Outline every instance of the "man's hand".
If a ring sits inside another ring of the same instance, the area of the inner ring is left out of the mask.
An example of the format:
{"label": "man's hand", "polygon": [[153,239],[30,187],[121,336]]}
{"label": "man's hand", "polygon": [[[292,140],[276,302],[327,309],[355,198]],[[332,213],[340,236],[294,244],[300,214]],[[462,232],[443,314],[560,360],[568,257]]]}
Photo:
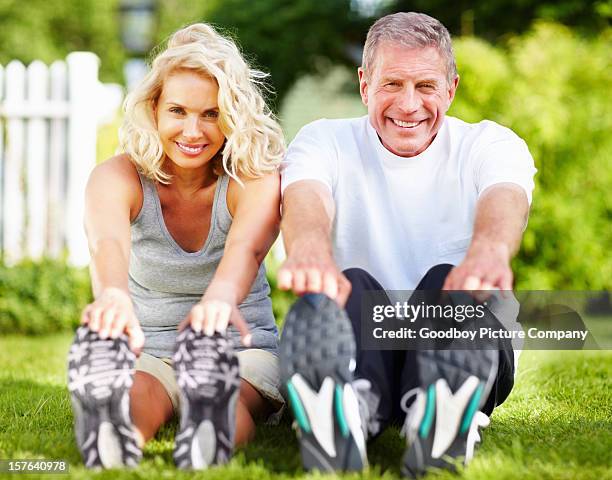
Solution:
{"label": "man's hand", "polygon": [[331,254],[316,246],[311,243],[300,245],[296,242],[290,255],[278,271],[278,287],[282,290],[291,290],[298,295],[309,293],[323,293],[336,301],[343,308],[351,291],[350,283],[338,268]]}
{"label": "man's hand", "polygon": [[498,243],[482,240],[473,241],[463,262],[452,270],[446,279],[443,290],[479,290],[483,291],[490,290],[512,290],[513,274],[510,265],[511,253],[506,243]]}
{"label": "man's hand", "polygon": [[332,252],[331,232],[335,206],[330,189],[318,180],[303,180],[290,185],[285,191],[283,198],[283,218],[281,226],[288,256],[278,273],[278,287],[283,290],[291,290],[298,295],[309,293],[323,293],[336,301],[343,308],[351,291],[351,285],[335,263]]}
{"label": "man's hand", "polygon": [[519,248],[523,229],[526,224],[529,208],[527,197],[522,188],[514,184],[500,183],[488,187],[482,194],[477,206],[473,239],[466,256],[462,263],[451,271],[446,280],[443,289],[448,290],[460,290],[483,291],[498,289],[504,291],[512,290],[513,276],[509,261]]}

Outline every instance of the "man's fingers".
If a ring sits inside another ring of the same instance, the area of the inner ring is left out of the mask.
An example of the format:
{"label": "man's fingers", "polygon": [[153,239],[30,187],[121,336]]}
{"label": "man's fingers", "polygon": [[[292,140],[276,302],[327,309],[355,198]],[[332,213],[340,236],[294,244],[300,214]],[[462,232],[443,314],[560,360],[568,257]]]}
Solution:
{"label": "man's fingers", "polygon": [[320,293],[323,289],[323,276],[322,272],[318,269],[314,268],[310,268],[305,271],[306,279],[306,291],[314,293]]}
{"label": "man's fingers", "polygon": [[337,276],[334,272],[326,272],[323,276],[323,281],[322,290],[324,294],[333,299],[335,299],[338,297],[339,289],[339,282]]}
{"label": "man's fingers", "polygon": [[456,290],[460,290],[463,283],[464,275],[461,269],[457,267],[453,267],[445,279],[442,290],[449,290],[451,291]]}
{"label": "man's fingers", "polygon": [[298,270],[293,272],[293,289],[296,294],[303,294],[306,290],[306,275],[304,270]]}
{"label": "man's fingers", "polygon": [[352,289],[352,285],[344,275],[341,273],[338,282],[338,293],[336,299],[336,301],[340,307],[344,308]]}
{"label": "man's fingers", "polygon": [[481,288],[481,282],[480,278],[474,275],[468,275],[465,279],[461,288],[461,290],[480,290]]}
{"label": "man's fingers", "polygon": [[278,284],[278,288],[282,290],[289,290],[292,288],[292,284],[293,276],[291,270],[285,268],[281,268],[278,272],[277,276]]}
{"label": "man's fingers", "polygon": [[501,276],[499,283],[500,290],[502,290],[502,295],[503,293],[504,292],[511,291],[513,287],[513,277],[511,273],[508,273]]}

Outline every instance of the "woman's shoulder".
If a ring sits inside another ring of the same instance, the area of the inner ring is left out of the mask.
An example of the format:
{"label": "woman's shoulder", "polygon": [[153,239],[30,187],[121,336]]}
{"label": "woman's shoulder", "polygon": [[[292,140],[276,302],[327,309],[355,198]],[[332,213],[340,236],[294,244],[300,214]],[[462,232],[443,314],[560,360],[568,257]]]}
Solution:
{"label": "woman's shoulder", "polygon": [[104,161],[96,166],[93,170],[90,176],[88,191],[97,196],[101,194],[106,197],[112,196],[128,203],[130,208],[131,218],[135,218],[141,207],[143,202],[143,193],[139,176],[136,167],[127,154],[118,154]]}
{"label": "woman's shoulder", "polygon": [[118,154],[102,162],[95,167],[91,175],[93,175],[111,178],[123,182],[131,182],[135,181],[139,182],[139,176],[135,165],[130,159],[129,154]]}

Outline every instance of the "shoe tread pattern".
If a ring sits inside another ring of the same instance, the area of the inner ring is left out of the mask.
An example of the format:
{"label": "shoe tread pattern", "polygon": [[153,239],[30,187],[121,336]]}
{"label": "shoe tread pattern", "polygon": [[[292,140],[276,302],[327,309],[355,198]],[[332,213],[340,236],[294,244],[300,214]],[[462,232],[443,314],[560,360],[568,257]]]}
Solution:
{"label": "shoe tread pattern", "polygon": [[[356,347],[353,330],[346,313],[332,300],[321,294],[307,294],[297,300],[286,316],[279,348],[282,384],[286,388],[287,382],[297,373],[301,375],[314,392],[319,392],[325,377],[331,377],[336,385],[343,388],[346,383],[352,382]],[[307,433],[296,427],[299,440],[303,464],[305,470],[319,470],[324,472],[345,471],[361,471],[364,466],[359,450],[352,435],[345,437],[341,435],[338,421],[334,414],[334,441],[337,454],[334,458],[330,457],[321,446],[312,433]]]}
{"label": "shoe tread pattern", "polygon": [[87,468],[109,467],[103,464],[104,452],[99,451],[99,436],[102,423],[111,424],[118,443],[121,453],[120,465],[131,467],[137,465],[142,456],[129,412],[129,392],[132,386],[136,357],[128,345],[128,339],[125,334],[115,339],[102,339],[97,332],[93,331],[86,326],[81,326],[77,330],[68,355],[68,384],[75,417],[75,431],[78,447]]}
{"label": "shoe tread pattern", "polygon": [[[195,332],[189,325],[177,337],[173,359],[173,365],[180,391],[181,414],[179,431],[175,439],[174,459],[177,466],[183,469],[205,468],[211,464],[224,464],[231,458],[234,446],[235,410],[240,384],[238,359],[228,338],[218,333],[208,337],[201,332]],[[210,448],[215,451],[204,451],[200,460],[194,464],[191,448],[196,441],[204,448]],[[203,424],[213,427],[210,431],[216,438],[197,438]]]}

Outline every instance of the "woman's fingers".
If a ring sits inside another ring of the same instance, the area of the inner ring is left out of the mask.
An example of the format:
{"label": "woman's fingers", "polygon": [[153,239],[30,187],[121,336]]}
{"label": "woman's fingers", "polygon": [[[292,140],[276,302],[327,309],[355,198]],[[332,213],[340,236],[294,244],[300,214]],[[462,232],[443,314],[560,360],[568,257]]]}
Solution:
{"label": "woman's fingers", "polygon": [[101,312],[100,317],[100,325],[99,334],[102,339],[107,339],[110,334],[117,311],[112,307],[108,307]]}
{"label": "woman's fingers", "polygon": [[230,321],[232,316],[232,306],[226,303],[221,303],[219,306],[218,318],[217,316],[215,331],[220,333],[225,334]]}
{"label": "woman's fingers", "polygon": [[81,317],[81,321],[80,319],[81,324],[86,325],[90,322],[90,315],[92,308],[91,304],[89,305],[88,305],[84,308]]}
{"label": "woman's fingers", "polygon": [[242,339],[242,343],[246,346],[250,346],[251,338],[250,332],[247,324],[237,308],[228,303],[219,301],[205,301],[194,306],[184,323],[190,324],[195,331],[199,332],[203,331],[204,335],[211,336],[216,332],[225,334],[230,322],[237,328],[241,335]]}
{"label": "woman's fingers", "polygon": [[232,306],[228,303],[216,301],[209,301],[204,304],[205,317],[204,322],[204,331],[207,336],[212,336],[216,331],[224,334],[230,319],[232,311]]}
{"label": "woman's fingers", "polygon": [[132,317],[131,321],[126,325],[125,330],[128,336],[128,342],[131,349],[133,351],[139,356],[145,342],[144,334],[138,321],[135,317]]}
{"label": "woman's fingers", "polygon": [[215,302],[205,302],[204,305],[205,318],[204,321],[204,334],[208,336],[212,336],[215,330],[217,318],[219,311],[219,305]]}
{"label": "woman's fingers", "polygon": [[127,324],[128,324],[130,319],[128,315],[124,312],[118,311],[115,316],[112,324],[110,330],[109,336],[114,339],[119,337],[126,329]]}
{"label": "woman's fingers", "polygon": [[189,315],[190,320],[189,321],[194,331],[198,332],[198,333],[202,331],[204,322],[205,316],[204,306],[198,302],[192,309]]}
{"label": "woman's fingers", "polygon": [[93,331],[97,332],[100,330],[101,322],[101,318],[103,311],[100,307],[93,304],[89,316],[90,319],[89,324],[89,328]]}

